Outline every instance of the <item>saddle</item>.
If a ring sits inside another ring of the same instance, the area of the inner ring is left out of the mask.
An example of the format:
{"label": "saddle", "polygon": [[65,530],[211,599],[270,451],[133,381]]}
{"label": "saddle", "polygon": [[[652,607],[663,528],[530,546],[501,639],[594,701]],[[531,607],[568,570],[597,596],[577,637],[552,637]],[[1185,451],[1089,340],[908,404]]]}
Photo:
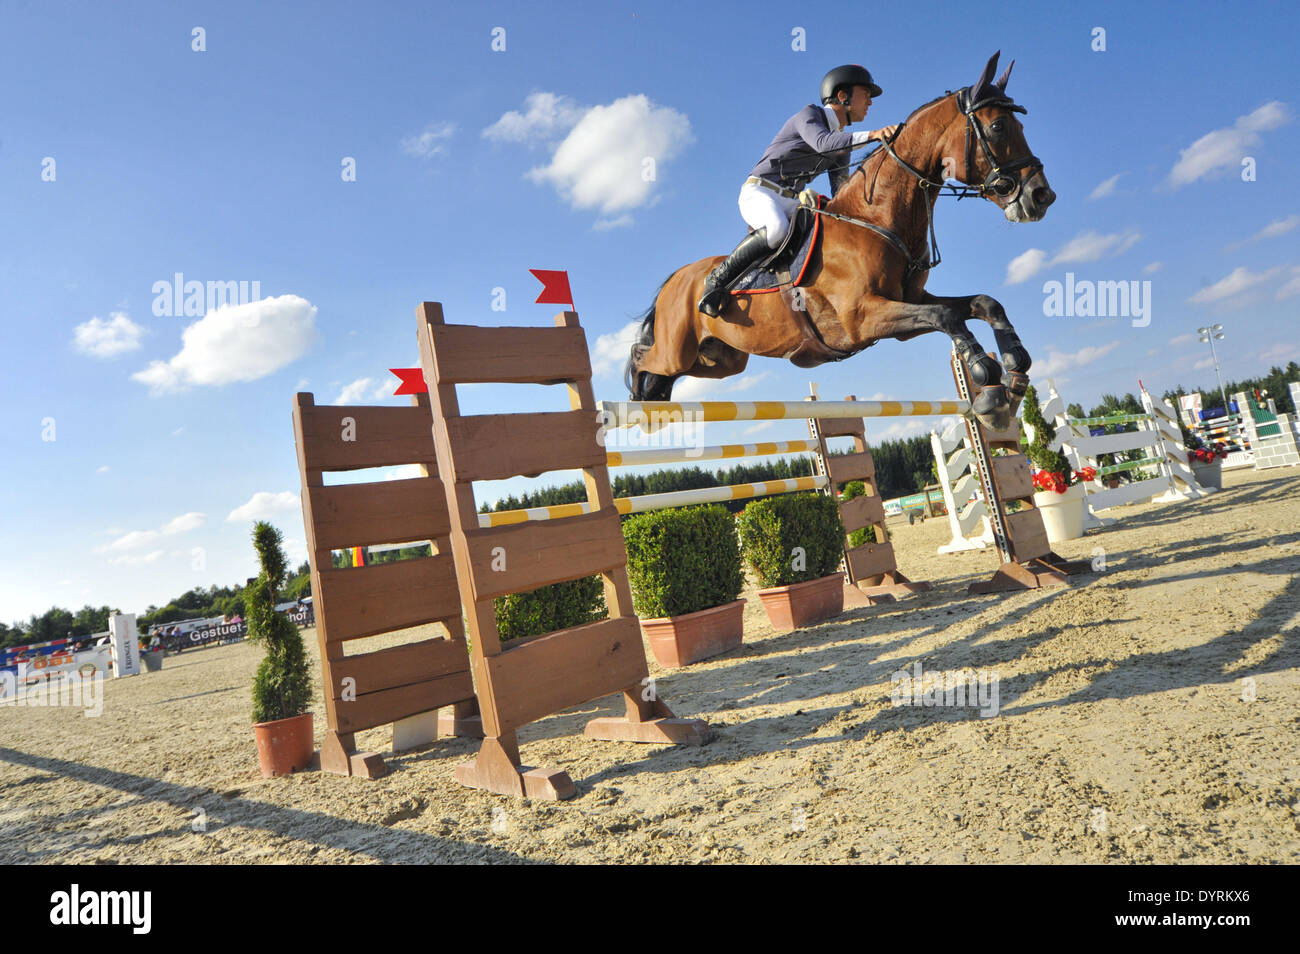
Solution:
{"label": "saddle", "polygon": [[[820,224],[823,218],[801,205],[796,211],[786,237],[780,246],[741,276],[729,289],[732,295],[775,293],[788,294],[791,288],[800,287],[804,282],[808,264],[821,237]],[[831,348],[824,341],[804,307],[797,307],[792,310],[802,337],[800,344],[785,357],[799,368],[810,368],[849,357],[853,353]],[[823,208],[830,199],[818,195],[818,209]]]}
{"label": "saddle", "polygon": [[[820,238],[821,218],[804,206],[799,206],[792,219],[790,228],[780,246],[740,276],[729,288],[731,294],[758,294],[778,292],[784,287],[798,287],[803,280],[814,249]],[[818,208],[822,208],[829,199],[818,195]]]}

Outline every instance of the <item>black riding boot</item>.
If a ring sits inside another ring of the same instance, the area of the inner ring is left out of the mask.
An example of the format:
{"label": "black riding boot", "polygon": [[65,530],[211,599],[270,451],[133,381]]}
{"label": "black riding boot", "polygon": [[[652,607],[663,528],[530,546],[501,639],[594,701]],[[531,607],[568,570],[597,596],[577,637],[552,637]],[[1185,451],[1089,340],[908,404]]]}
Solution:
{"label": "black riding boot", "polygon": [[729,286],[751,265],[771,252],[767,242],[767,231],[765,227],[748,234],[731,254],[718,265],[706,279],[705,292],[698,305],[699,311],[711,317],[717,317],[725,301]]}

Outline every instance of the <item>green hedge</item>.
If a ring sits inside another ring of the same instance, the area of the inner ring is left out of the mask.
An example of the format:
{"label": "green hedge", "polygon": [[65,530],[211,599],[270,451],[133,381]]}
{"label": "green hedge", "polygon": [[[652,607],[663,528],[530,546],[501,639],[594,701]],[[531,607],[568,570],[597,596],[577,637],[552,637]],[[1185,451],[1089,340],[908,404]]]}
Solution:
{"label": "green hedge", "polygon": [[[834,573],[843,557],[844,531],[836,503],[830,496],[817,493],[804,493],[772,497],[751,502],[738,518],[737,527],[745,558],[753,569],[761,587],[781,586],[824,577]],[[793,568],[795,548],[803,549],[803,570]]]}
{"label": "green hedge", "polygon": [[599,620],[607,616],[602,578],[598,576],[548,585],[529,592],[498,597],[493,602],[500,639],[504,641],[546,633]]}
{"label": "green hedge", "polygon": [[744,580],[733,516],[718,504],[637,514],[625,521],[623,527],[628,555],[628,566],[635,612],[643,619],[683,615],[734,601],[743,589]]}
{"label": "green hedge", "polygon": [[[841,497],[841,502],[846,502],[860,496],[864,496],[866,491],[865,483],[860,480],[845,483]],[[854,549],[868,543],[868,534],[872,532],[870,528],[861,528],[849,534],[849,546]],[[870,538],[874,542],[874,533]]]}

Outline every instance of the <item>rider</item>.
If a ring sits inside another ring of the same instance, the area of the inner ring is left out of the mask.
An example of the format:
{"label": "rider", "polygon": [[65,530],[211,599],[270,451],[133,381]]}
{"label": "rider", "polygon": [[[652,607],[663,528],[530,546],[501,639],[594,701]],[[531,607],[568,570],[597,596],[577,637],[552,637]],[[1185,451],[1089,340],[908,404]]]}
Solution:
{"label": "rider", "polygon": [[798,112],[783,125],[742,187],[738,202],[742,216],[753,229],[733,252],[716,267],[706,279],[705,292],[697,308],[705,314],[716,318],[725,299],[728,286],[755,262],[779,246],[786,235],[801,190],[821,172],[828,171],[833,194],[848,177],[849,150],[893,135],[899,126],[889,126],[874,131],[844,132],[844,126],[864,119],[873,98],[882,94],[868,70],[859,65],[844,65],[829,71],[821,82],[821,107],[809,104]]}

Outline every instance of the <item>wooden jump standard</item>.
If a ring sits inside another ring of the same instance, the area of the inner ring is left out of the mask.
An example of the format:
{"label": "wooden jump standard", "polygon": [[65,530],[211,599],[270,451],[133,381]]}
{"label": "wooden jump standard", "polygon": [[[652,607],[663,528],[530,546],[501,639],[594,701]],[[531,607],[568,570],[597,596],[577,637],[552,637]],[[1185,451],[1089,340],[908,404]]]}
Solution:
{"label": "wooden jump standard", "polygon": [[[461,600],[468,617],[472,671],[485,735],[476,760],[456,767],[456,779],[469,786],[522,797],[565,798],[575,794],[574,781],[560,769],[531,769],[521,766],[516,729],[550,714],[621,691],[626,714],[589,721],[584,732],[590,738],[638,742],[699,744],[708,730],[701,720],[677,719],[650,686],[639,621],[633,610],[623,535],[611,494],[605,449],[599,444],[587,342],[573,311],[555,317],[556,328],[486,328],[445,324],[440,304],[425,301],[417,310],[421,361],[433,409],[433,434],[451,525],[450,536]],[[484,528],[479,525],[472,482],[581,468],[591,510],[568,518]],[[599,574],[603,577],[608,619],[502,644],[495,620],[493,598]],[[470,383],[565,384],[572,411],[461,416],[455,386]]]}
{"label": "wooden jump standard", "polygon": [[[1020,423],[1014,417],[1007,431],[989,432],[972,416],[966,416],[966,426],[972,452],[972,466],[983,492],[994,539],[1002,564],[989,580],[970,584],[969,592],[979,594],[1066,584],[1068,575],[1092,570],[1089,561],[1069,561],[1052,551],[1039,510],[1033,504],[1034,488],[1029,460],[1020,450]],[[950,362],[959,395],[967,402],[971,399],[972,387],[964,364],[954,352]],[[1009,513],[1005,505],[1016,500],[1022,505],[1017,512]],[[1003,454],[994,457],[992,450],[1003,450]]]}
{"label": "wooden jump standard", "polygon": [[[355,732],[393,723],[395,751],[432,741],[437,735],[437,709],[454,705],[454,712],[441,726],[445,734],[481,735],[449,542],[450,521],[430,435],[433,422],[428,394],[413,395],[411,407],[361,406],[316,406],[312,393],[295,395],[293,421],[325,698],[327,726],[321,748],[321,768],[327,772],[375,778],[388,770],[379,754],[356,751]],[[414,534],[433,542],[438,553],[426,558],[355,568],[333,568],[331,550],[404,541]],[[432,623],[441,623],[448,635],[349,656],[344,647],[351,641]],[[325,487],[323,473],[412,464],[420,465],[423,477]]]}

